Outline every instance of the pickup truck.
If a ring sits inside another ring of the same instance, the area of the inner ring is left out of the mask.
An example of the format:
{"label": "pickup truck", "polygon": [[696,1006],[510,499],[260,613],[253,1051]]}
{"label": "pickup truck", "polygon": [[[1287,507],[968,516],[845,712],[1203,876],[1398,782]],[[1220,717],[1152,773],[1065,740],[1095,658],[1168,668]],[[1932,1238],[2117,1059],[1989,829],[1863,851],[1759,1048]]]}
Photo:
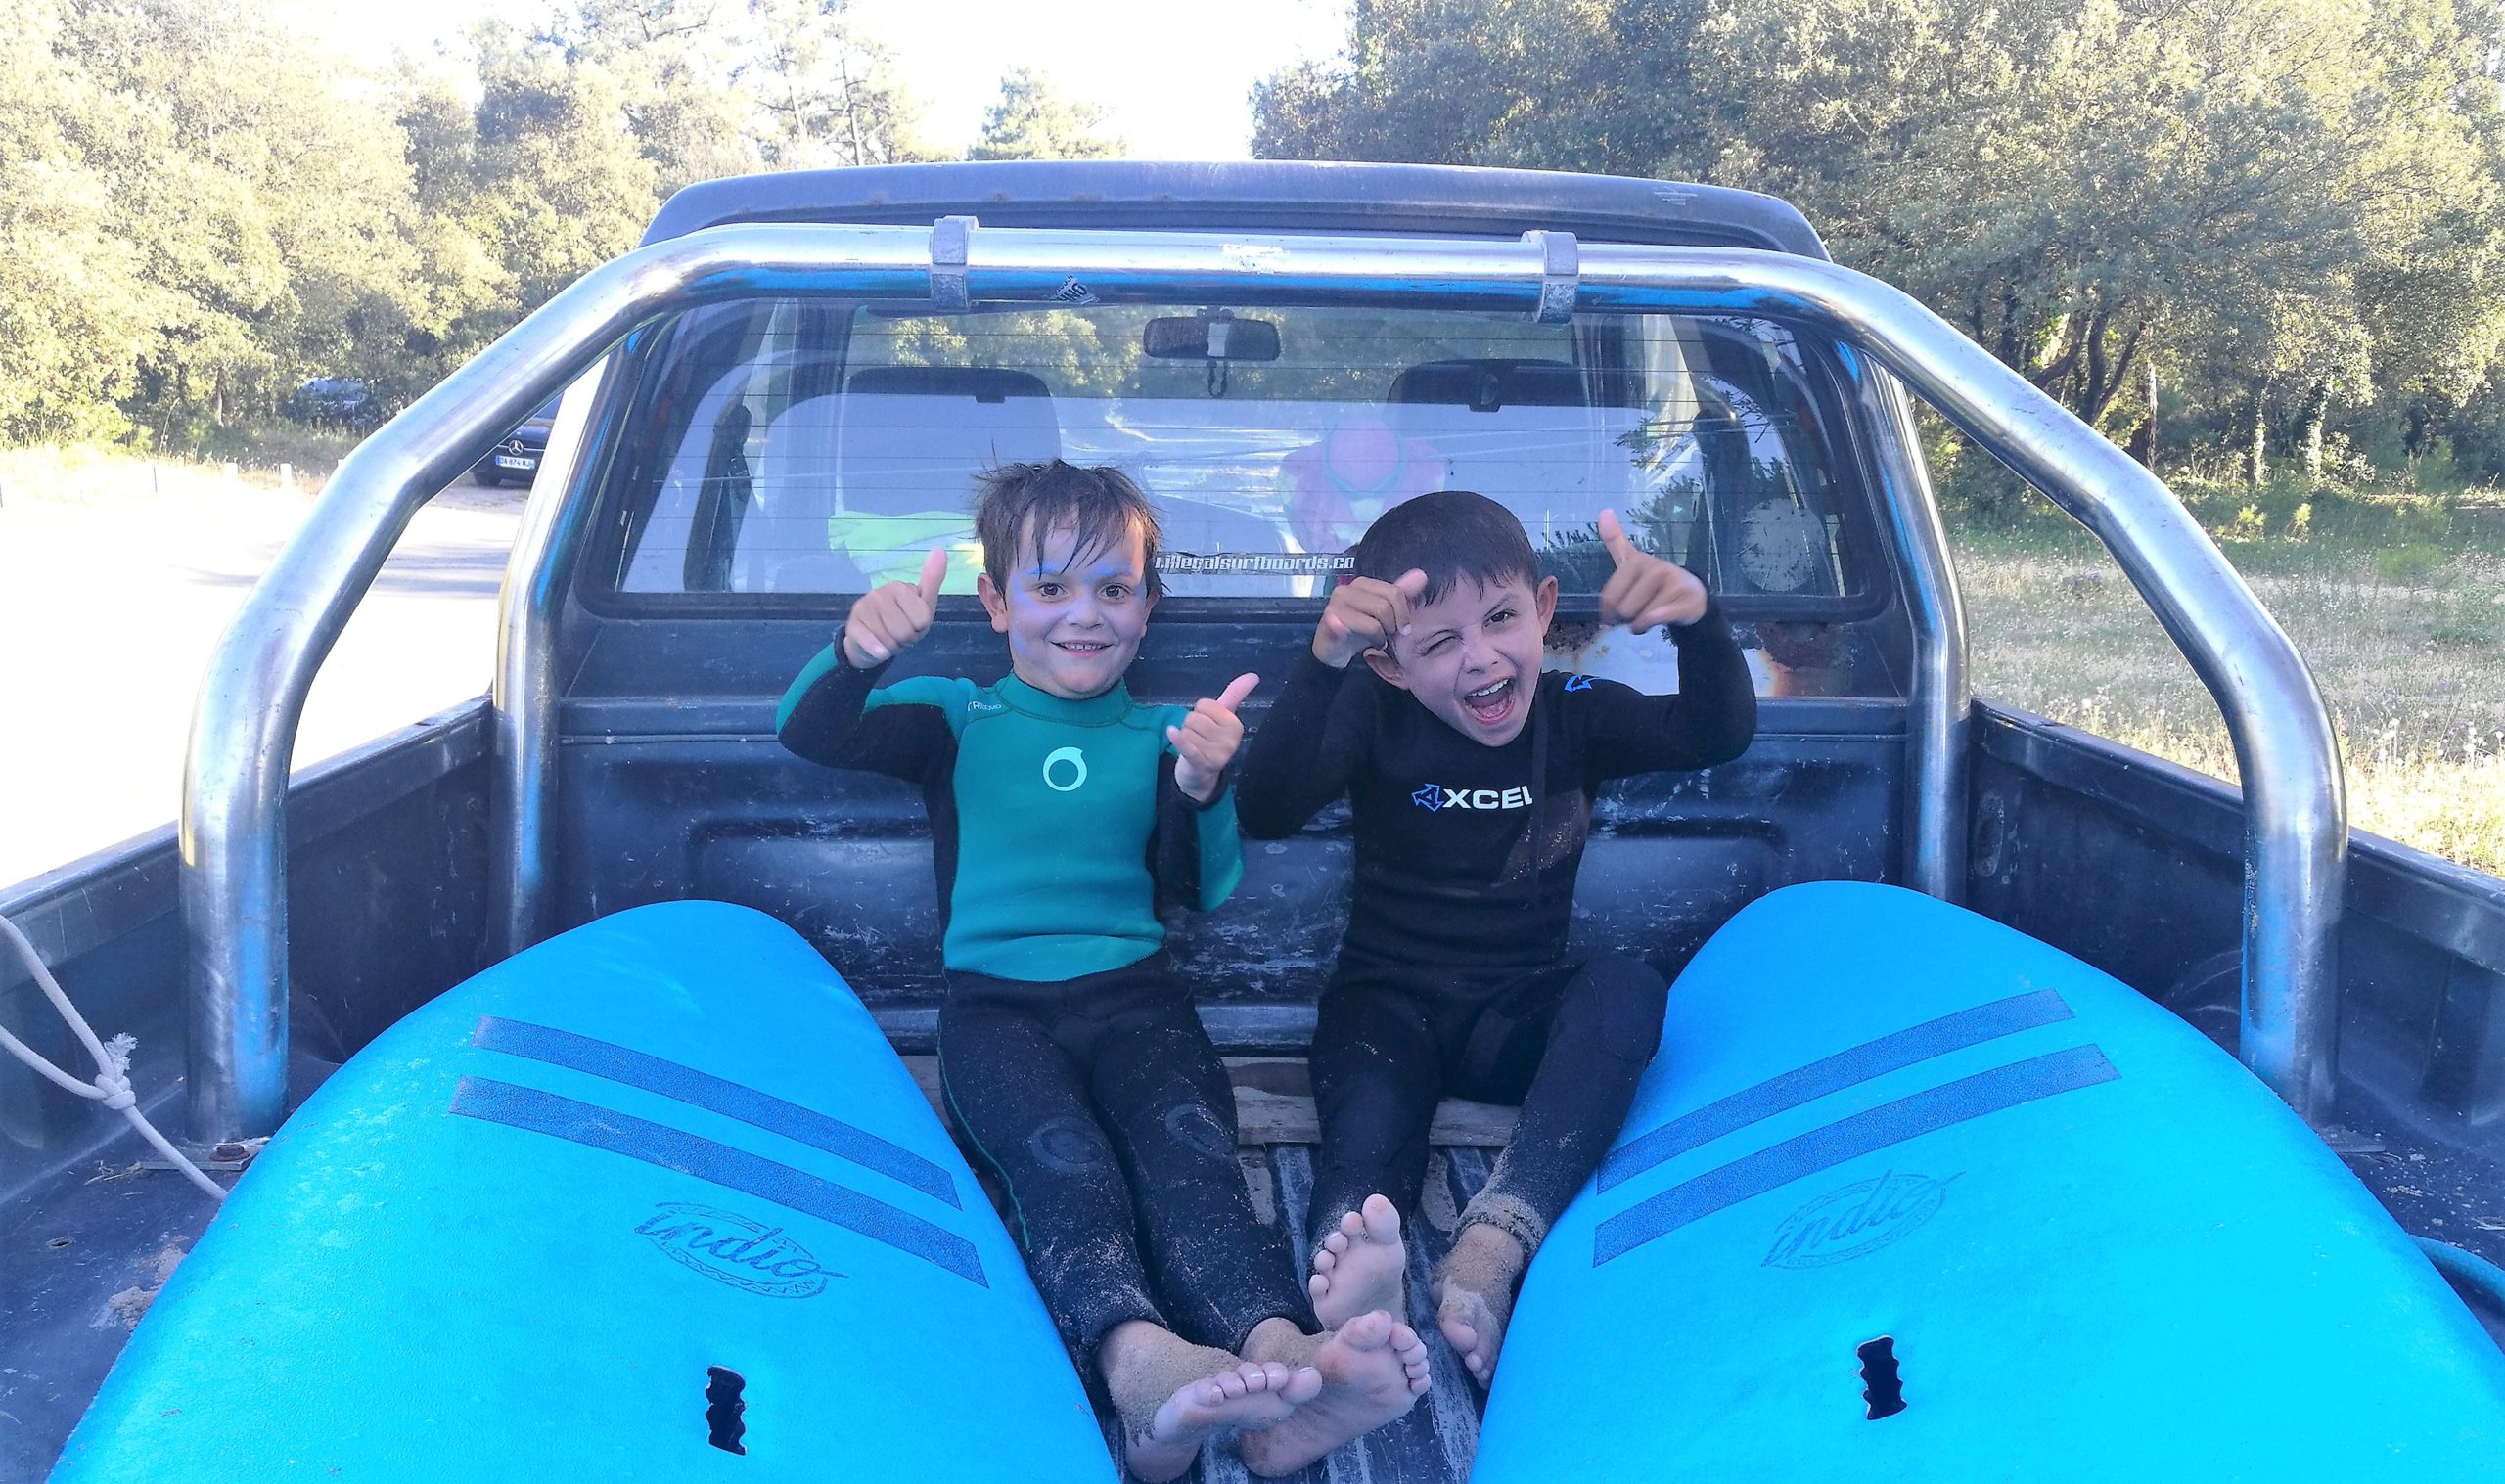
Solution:
{"label": "pickup truck", "polygon": [[[912,570],[934,543],[965,551],[969,479],[999,460],[1049,457],[1124,466],[1161,502],[1168,595],[1129,682],[1143,700],[1190,702],[1303,645],[1347,543],[1386,504],[1440,486],[1480,489],[1520,512],[1565,591],[1550,661],[1657,690],[1676,683],[1668,646],[1597,626],[1594,517],[1605,507],[1714,589],[1759,682],[1760,733],[1744,757],[1706,773],[1614,784],[1599,799],[1575,915],[1580,941],[1645,956],[1668,974],[1742,906],[1791,882],[1888,881],[1958,903],[2100,967],[2229,1049],[2301,1114],[2410,1232],[2505,1261],[2505,882],[2346,828],[2330,724],[2300,659],[2205,535],[2155,478],[1904,295],[1830,263],[1811,225],[1782,202],[1726,188],[1534,172],[1383,165],[1055,162],[896,166],[724,179],[679,192],[633,253],[584,279],[360,446],[238,617],[202,691],[180,824],[0,891],[0,901],[101,1033],[133,1033],[140,1105],[212,1168],[233,1171],[331,1069],[445,987],[554,932],[637,905],[703,897],[762,909],[805,935],[858,991],[908,1059],[933,1051],[939,920],[920,801],[900,784],[813,768],[775,743],[774,701],[866,586]],[[2217,697],[2240,751],[2242,789],[1968,692],[1958,589],[1911,419],[1910,390],[2096,532]],[[154,1289],[213,1213],[112,1114],[0,1060],[0,1479],[45,1473]],[[289,744],[314,671],[411,514],[554,392],[564,393],[506,581],[496,685],[490,696],[289,778]],[[1239,1085],[1256,1185],[1293,1227],[1310,1169],[1302,1050],[1345,909],[1346,818],[1330,814],[1294,839],[1248,846],[1243,887],[1175,940]],[[1468,1467],[1469,1397],[1439,1387],[1434,1425],[1369,1444],[1373,1478],[1458,1480]],[[914,669],[993,674],[999,641],[953,584]],[[1458,1107],[1438,1125],[1441,1198],[1458,1205],[1486,1175],[1489,1110]],[[13,963],[0,957],[0,1021],[66,1065],[76,1048]],[[2502,1335],[2500,1296],[2464,1280],[2466,1299]]]}

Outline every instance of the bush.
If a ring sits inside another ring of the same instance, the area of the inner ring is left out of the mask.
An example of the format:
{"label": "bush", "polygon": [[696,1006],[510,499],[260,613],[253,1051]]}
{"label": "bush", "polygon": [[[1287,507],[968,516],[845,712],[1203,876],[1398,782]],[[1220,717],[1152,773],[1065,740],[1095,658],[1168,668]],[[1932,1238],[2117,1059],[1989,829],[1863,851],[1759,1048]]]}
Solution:
{"label": "bush", "polygon": [[2374,563],[2378,576],[2386,583],[2398,586],[2429,586],[2444,564],[2447,555],[2443,548],[2424,543],[2413,544],[2378,550],[2374,555]]}
{"label": "bush", "polygon": [[1943,470],[1935,466],[1935,491],[1944,518],[1952,525],[2013,532],[2068,522],[2058,508],[1990,455],[1966,448]]}

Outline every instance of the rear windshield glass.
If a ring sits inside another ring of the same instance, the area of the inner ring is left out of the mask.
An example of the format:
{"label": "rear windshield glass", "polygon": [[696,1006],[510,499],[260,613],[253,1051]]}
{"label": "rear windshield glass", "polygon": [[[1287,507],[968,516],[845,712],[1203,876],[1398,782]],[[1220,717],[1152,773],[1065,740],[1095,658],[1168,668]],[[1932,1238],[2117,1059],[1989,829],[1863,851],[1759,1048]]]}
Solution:
{"label": "rear windshield glass", "polygon": [[636,425],[653,430],[617,465],[611,493],[626,514],[610,582],[636,594],[850,594],[916,573],[934,543],[952,548],[948,591],[970,591],[978,562],[969,510],[976,473],[1001,462],[1054,459],[1122,467],[1159,502],[1164,535],[1163,578],[1173,596],[1309,599],[1348,566],[1344,552],[1385,508],[1433,489],[1476,489],[1516,511],[1567,593],[1595,593],[1610,568],[1592,528],[1600,510],[1616,509],[1637,542],[1699,572],[1716,591],[1826,609],[1866,590],[1869,552],[1802,347],[1777,323],[1741,317],[1594,316],[1553,328],[1511,316],[1328,308],[1001,307],[946,317],[797,298],[715,305],[680,319],[656,359]]}

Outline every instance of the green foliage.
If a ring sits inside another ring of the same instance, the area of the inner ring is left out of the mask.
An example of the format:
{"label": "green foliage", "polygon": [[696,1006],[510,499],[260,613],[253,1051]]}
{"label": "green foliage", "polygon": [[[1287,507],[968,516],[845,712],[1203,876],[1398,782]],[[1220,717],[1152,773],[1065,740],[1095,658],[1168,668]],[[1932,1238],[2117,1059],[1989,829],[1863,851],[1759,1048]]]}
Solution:
{"label": "green foliage", "polygon": [[1063,96],[1042,74],[1021,67],[1002,77],[1000,101],[987,110],[979,141],[968,154],[975,160],[1095,158],[1121,154],[1123,142],[1106,132],[1101,112],[1091,105]]}
{"label": "green foliage", "polygon": [[[2088,421],[2120,439],[2148,419],[2152,371],[2198,430],[2243,447],[2259,420],[2265,446],[2322,447],[2325,417],[2393,397],[2442,404],[2474,395],[2505,341],[2505,223],[2497,200],[2505,138],[2496,86],[2498,7],[2442,0],[1369,0],[1356,6],[1342,57],[1275,75],[1256,94],[1256,152],[1277,157],[1502,164],[1701,180],[1771,192],[1803,207],[1839,259],[1904,287]],[[1973,493],[1992,508],[1990,481],[1978,472]]]}
{"label": "green foliage", "polygon": [[2427,544],[2413,544],[2377,551],[2373,556],[2376,574],[2385,582],[2401,586],[2429,586],[2443,568],[2447,555],[2441,548]]}
{"label": "green foliage", "polygon": [[915,138],[912,101],[893,79],[885,53],[852,32],[842,0],[751,0],[757,38],[739,76],[743,88],[754,101],[758,118],[752,126],[763,162],[771,168],[811,168],[891,163],[923,157]]}
{"label": "green foliage", "polygon": [[0,0],[0,445],[117,437],[157,451],[215,452],[272,432],[276,411],[308,376],[354,376],[395,405],[416,395],[588,269],[631,247],[666,192],[691,181],[754,169],[911,158],[910,110],[878,52],[854,39],[841,0],[546,0],[528,21],[483,22],[465,59],[365,71],[311,46],[271,0]]}
{"label": "green foliage", "polygon": [[59,56],[60,17],[50,0],[0,0],[0,444],[88,437],[121,430],[110,400],[125,391],[151,320],[135,247],[117,234],[106,181],[84,167],[76,136],[63,125],[77,104],[78,78]]}

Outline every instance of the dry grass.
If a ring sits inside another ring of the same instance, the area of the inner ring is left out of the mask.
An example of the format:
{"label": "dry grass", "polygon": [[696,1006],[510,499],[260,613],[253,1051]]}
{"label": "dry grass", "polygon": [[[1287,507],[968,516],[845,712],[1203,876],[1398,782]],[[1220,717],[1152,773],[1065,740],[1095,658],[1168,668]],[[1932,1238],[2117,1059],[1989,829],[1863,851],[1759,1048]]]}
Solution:
{"label": "dry grass", "polygon": [[[2346,763],[2351,821],[2358,827],[2493,874],[2505,875],[2505,554],[2469,542],[2401,562],[2362,542],[2228,542],[2227,552],[2307,661],[2335,716]],[[2235,763],[2214,704],[2129,585],[2084,533],[2037,531],[2018,536],[1968,531],[1958,534],[1956,558],[1968,610],[1973,685],[1977,692],[2232,781]]]}
{"label": "dry grass", "polygon": [[[278,467],[239,463],[230,476],[223,463],[176,459],[147,460],[116,449],[47,447],[0,450],[0,511],[16,504],[85,507],[159,499],[179,500],[250,491],[274,492],[282,489]],[[288,487],[292,493],[310,494],[320,479],[306,471],[291,470]]]}

